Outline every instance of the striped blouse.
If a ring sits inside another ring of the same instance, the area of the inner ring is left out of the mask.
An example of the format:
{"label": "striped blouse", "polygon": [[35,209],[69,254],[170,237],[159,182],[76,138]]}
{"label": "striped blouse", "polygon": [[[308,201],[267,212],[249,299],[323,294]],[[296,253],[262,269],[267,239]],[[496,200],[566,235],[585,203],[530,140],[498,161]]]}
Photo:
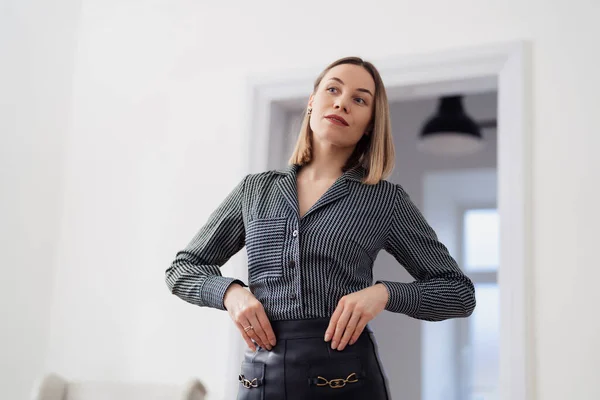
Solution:
{"label": "striped blouse", "polygon": [[[360,182],[366,172],[361,166],[344,172],[312,207],[300,218],[295,178],[300,166],[293,164],[284,169],[246,175],[214,211],[185,248],[178,252],[166,273],[166,282],[171,293],[192,304],[224,310],[223,298],[228,287],[234,282],[248,288],[262,304],[269,320],[300,319],[331,317],[341,296],[373,286],[373,264],[380,250],[389,252],[415,279],[411,283],[377,280],[387,288],[389,295],[386,310],[429,321],[470,316],[476,304],[473,283],[462,271],[402,187],[384,180],[373,186]],[[220,266],[246,245],[248,268],[248,285],[237,278],[221,276]]]}

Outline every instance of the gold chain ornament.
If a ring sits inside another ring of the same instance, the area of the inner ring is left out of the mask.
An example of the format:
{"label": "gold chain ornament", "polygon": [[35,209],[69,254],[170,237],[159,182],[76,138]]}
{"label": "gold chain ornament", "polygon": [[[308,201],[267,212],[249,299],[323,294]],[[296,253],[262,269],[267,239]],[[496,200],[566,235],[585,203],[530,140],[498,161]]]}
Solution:
{"label": "gold chain ornament", "polygon": [[249,389],[254,387],[254,388],[258,387],[258,383],[257,378],[255,378],[251,381],[245,378],[244,375],[239,375],[239,380],[245,388]]}
{"label": "gold chain ornament", "polygon": [[[339,378],[328,380],[322,376],[318,376],[318,382],[315,384],[318,386],[329,386],[332,388],[342,388],[348,383],[354,383],[358,382],[358,377],[357,379],[356,373],[352,373],[346,378]],[[238,379],[246,389],[254,388],[258,387],[258,382],[256,377],[251,381],[246,379],[244,375],[239,375]]]}
{"label": "gold chain ornament", "polygon": [[319,382],[315,385],[320,386],[325,386],[329,385],[332,388],[340,388],[344,387],[348,383],[353,383],[358,382],[358,377],[357,379],[356,373],[351,373],[346,379],[340,378],[330,380],[330,381],[319,375],[318,378]]}

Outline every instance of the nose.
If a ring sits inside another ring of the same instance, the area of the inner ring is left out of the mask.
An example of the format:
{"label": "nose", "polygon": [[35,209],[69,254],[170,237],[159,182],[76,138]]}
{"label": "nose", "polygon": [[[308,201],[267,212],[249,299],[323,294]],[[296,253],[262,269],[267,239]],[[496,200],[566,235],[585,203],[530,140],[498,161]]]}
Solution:
{"label": "nose", "polygon": [[342,109],[346,114],[348,111],[348,109],[346,101],[343,96],[339,96],[336,100],[335,105],[335,109]]}

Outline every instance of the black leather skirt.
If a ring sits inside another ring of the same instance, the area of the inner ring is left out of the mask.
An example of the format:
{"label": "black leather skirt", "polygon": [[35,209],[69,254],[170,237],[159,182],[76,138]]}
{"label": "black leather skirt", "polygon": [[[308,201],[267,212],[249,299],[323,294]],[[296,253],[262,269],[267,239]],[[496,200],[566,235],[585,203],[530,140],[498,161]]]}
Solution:
{"label": "black leather skirt", "polygon": [[271,351],[258,346],[255,352],[246,347],[238,379],[239,385],[237,400],[292,400],[345,399],[390,400],[388,380],[380,361],[377,343],[371,328],[367,325],[354,345],[347,344],[343,351],[331,349],[331,341],[325,343],[324,335],[329,323],[328,317],[318,319],[275,321],[271,322],[276,338],[276,344]]}

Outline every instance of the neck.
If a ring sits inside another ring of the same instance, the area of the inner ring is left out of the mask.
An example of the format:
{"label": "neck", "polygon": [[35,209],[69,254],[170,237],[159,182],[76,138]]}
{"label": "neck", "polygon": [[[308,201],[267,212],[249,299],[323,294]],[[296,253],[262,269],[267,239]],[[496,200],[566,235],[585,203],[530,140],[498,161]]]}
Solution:
{"label": "neck", "polygon": [[303,167],[303,177],[311,181],[326,180],[334,180],[343,174],[343,168],[354,149],[353,147],[349,148],[342,148],[334,146],[330,144],[325,144],[314,140],[312,152],[312,161]]}

